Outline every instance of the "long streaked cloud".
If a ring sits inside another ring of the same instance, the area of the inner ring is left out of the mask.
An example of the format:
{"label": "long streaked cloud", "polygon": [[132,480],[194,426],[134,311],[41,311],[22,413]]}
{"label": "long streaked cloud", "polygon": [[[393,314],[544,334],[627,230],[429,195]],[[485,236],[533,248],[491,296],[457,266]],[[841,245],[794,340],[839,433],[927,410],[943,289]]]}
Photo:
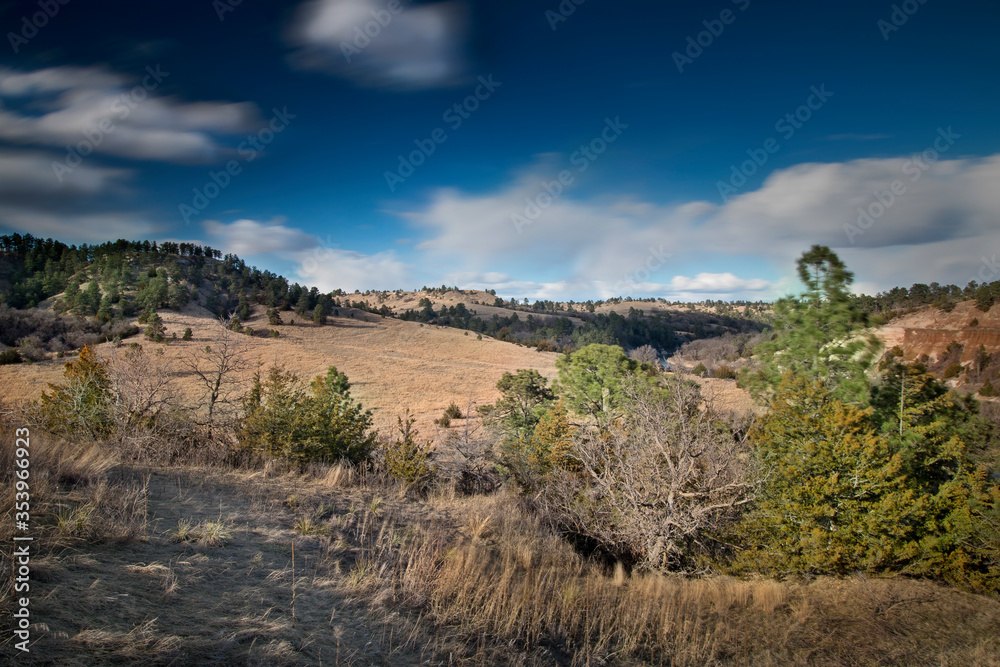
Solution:
{"label": "long streaked cloud", "polygon": [[[433,192],[427,204],[403,215],[427,235],[418,248],[455,261],[465,271],[494,272],[509,266],[557,267],[562,274],[550,282],[535,284],[537,295],[557,285],[607,296],[634,293],[711,298],[769,298],[790,289],[792,283],[745,274],[747,265],[773,266],[789,275],[800,252],[817,242],[834,247],[858,274],[859,284],[869,291],[934,279],[965,285],[983,260],[1000,252],[1000,156],[928,160],[924,154],[894,158],[803,164],[771,173],[759,189],[738,195],[722,205],[698,200],[667,205],[626,198],[591,197],[583,200],[573,191],[538,205],[543,180],[551,182],[552,174],[532,168],[493,192],[472,195],[448,188]],[[683,260],[687,264],[729,255],[743,270],[689,275],[674,272]],[[526,211],[534,214],[524,225]]]}
{"label": "long streaked cloud", "polygon": [[103,154],[135,159],[187,163],[211,162],[226,151],[217,135],[231,135],[252,129],[259,125],[259,114],[254,104],[221,102],[182,102],[172,97],[158,95],[156,90],[171,74],[158,65],[150,65],[146,70],[129,76],[98,67],[63,66],[27,71],[0,67],[0,139],[14,144],[64,148],[81,146],[80,155]]}
{"label": "long streaked cloud", "polygon": [[13,150],[0,148],[0,226],[31,233],[38,236],[49,236],[68,242],[93,242],[119,238],[156,237],[164,228],[143,211],[119,209],[109,205],[108,200],[116,198],[130,199],[134,193],[128,182],[134,175],[131,170],[103,167],[88,163],[82,164],[59,180],[54,177],[50,165],[57,155],[51,151],[28,150]]}
{"label": "long streaked cloud", "polygon": [[468,69],[466,50],[469,8],[464,1],[453,0],[415,5],[402,0],[311,0],[300,7],[288,32],[288,41],[297,48],[290,60],[295,66],[323,71],[367,87],[382,87],[405,90],[434,88],[453,85],[461,81]]}
{"label": "long streaked cloud", "polygon": [[28,232],[39,237],[50,237],[66,242],[102,242],[120,238],[135,239],[158,238],[165,230],[164,226],[141,212],[99,211],[88,213],[54,212],[0,204],[0,222],[3,226]]}
{"label": "long streaked cloud", "polygon": [[61,181],[54,177],[51,165],[57,154],[46,151],[12,150],[0,148],[0,198],[9,204],[13,199],[38,204],[52,203],[53,199],[75,198],[84,195],[94,195],[117,189],[133,174],[130,170],[83,164],[65,175]]}

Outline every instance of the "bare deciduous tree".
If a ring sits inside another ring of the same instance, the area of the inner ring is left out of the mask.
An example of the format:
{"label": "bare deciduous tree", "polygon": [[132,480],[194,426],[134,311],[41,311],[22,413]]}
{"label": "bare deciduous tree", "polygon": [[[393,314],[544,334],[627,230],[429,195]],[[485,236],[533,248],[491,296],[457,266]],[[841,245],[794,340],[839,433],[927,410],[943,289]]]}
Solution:
{"label": "bare deciduous tree", "polygon": [[156,457],[171,446],[168,425],[172,420],[167,415],[177,407],[171,385],[172,369],[170,364],[162,355],[150,354],[139,348],[112,348],[111,354],[106,363],[109,395],[108,415],[113,428],[111,435],[126,454],[135,458]]}
{"label": "bare deciduous tree", "polygon": [[207,409],[206,423],[211,432],[213,425],[220,421],[231,417],[248,372],[252,369],[253,363],[249,356],[248,338],[232,330],[230,318],[222,318],[214,325],[211,343],[203,348],[195,349],[183,359],[184,366],[195,375],[203,389],[204,402]]}
{"label": "bare deciduous tree", "polygon": [[734,429],[704,404],[696,384],[668,375],[665,388],[653,388],[634,381],[626,382],[627,414],[604,433],[594,429],[578,431],[572,457],[580,465],[579,473],[564,472],[539,497],[565,529],[598,543],[607,553],[632,560],[639,569],[660,570],[692,569],[696,555],[712,551],[711,534],[735,516],[739,507],[753,500],[754,487],[745,426]]}
{"label": "bare deciduous tree", "polygon": [[656,364],[659,359],[659,355],[657,351],[652,345],[647,344],[633,349],[628,353],[630,358],[641,363]]}

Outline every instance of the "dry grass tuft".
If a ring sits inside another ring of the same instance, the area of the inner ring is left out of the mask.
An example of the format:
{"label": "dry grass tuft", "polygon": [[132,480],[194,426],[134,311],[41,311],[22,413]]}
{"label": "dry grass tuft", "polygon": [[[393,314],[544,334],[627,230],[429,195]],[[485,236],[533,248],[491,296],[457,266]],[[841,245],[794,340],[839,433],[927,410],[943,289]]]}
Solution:
{"label": "dry grass tuft", "polygon": [[71,639],[86,649],[89,654],[109,662],[116,661],[125,661],[161,663],[174,656],[183,643],[180,637],[159,634],[156,629],[156,619],[151,619],[136,626],[128,632],[118,632],[95,629],[84,630]]}

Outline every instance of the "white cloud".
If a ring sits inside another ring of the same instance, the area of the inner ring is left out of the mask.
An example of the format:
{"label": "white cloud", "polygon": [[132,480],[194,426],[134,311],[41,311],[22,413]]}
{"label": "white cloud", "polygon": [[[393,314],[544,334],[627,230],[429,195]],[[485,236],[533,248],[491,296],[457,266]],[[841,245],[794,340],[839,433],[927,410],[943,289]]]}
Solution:
{"label": "white cloud", "polygon": [[[724,204],[696,201],[667,205],[638,201],[630,197],[580,199],[571,188],[550,202],[542,196],[542,181],[552,181],[551,171],[535,167],[493,192],[472,195],[452,189],[435,191],[425,206],[404,216],[429,234],[418,248],[465,271],[545,272],[551,283],[532,283],[538,295],[545,285],[560,285],[572,292],[616,296],[625,292],[666,296],[681,294],[703,298],[770,298],[786,292],[792,284],[761,278],[776,270],[791,277],[797,256],[816,242],[834,247],[867,290],[934,281],[964,285],[986,259],[1000,253],[1000,187],[1000,154],[982,158],[958,158],[924,162],[908,157],[802,164],[772,173],[759,189],[736,196]],[[715,266],[728,255],[741,270],[683,276],[676,269],[709,261]],[[860,235],[850,231],[858,227],[859,207],[874,217]],[[531,220],[518,225],[511,216]]]}
{"label": "white cloud", "polygon": [[[461,80],[467,69],[465,47],[469,9],[464,1],[456,0],[416,5],[400,0],[389,3],[375,0],[310,0],[299,8],[289,34],[289,41],[300,49],[292,57],[292,63],[304,68],[322,70],[365,86],[404,89],[422,89],[453,85]],[[389,11],[390,5],[399,12]]]}
{"label": "white cloud", "polygon": [[0,67],[0,100],[15,100],[26,108],[42,110],[37,114],[0,107],[0,139],[16,143],[58,147],[75,146],[85,158],[90,152],[139,159],[178,162],[209,162],[226,150],[217,141],[215,134],[233,134],[255,128],[261,123],[255,105],[248,103],[205,102],[184,103],[170,97],[157,96],[155,90],[170,74],[157,65],[142,72],[134,80],[102,68],[56,67],[26,72]]}
{"label": "white cloud", "polygon": [[374,289],[378,290],[411,289],[410,269],[391,252],[381,252],[371,255],[340,249],[317,246],[310,250],[296,254],[299,264],[298,275],[303,282],[317,285],[323,292],[339,288],[348,291]]}
{"label": "white cloud", "polygon": [[760,279],[742,279],[729,272],[723,273],[706,273],[702,272],[693,278],[682,276],[676,276],[669,282],[669,288],[675,292],[695,292],[728,293],[736,291],[759,291],[768,289],[772,286],[768,281]]}
{"label": "white cloud", "polygon": [[213,244],[228,253],[249,256],[267,253],[297,263],[296,278],[305,284],[315,285],[324,292],[338,288],[346,290],[387,289],[410,288],[410,269],[391,252],[382,252],[371,255],[327,246],[316,237],[298,228],[287,226],[282,217],[268,222],[241,219],[228,224],[212,220],[204,222],[204,227]]}
{"label": "white cloud", "polygon": [[228,224],[213,220],[204,221],[204,228],[217,246],[225,252],[245,256],[271,252],[279,255],[304,251],[317,245],[317,239],[299,229],[283,225],[280,219],[264,223],[246,219],[240,219]]}

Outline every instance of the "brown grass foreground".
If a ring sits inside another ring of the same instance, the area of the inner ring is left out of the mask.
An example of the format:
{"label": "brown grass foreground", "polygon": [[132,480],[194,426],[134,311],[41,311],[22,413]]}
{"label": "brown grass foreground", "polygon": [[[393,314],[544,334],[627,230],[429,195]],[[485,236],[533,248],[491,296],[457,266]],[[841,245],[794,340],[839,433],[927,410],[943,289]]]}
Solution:
{"label": "brown grass foreground", "polygon": [[[526,501],[505,493],[462,498],[444,489],[418,500],[398,485],[342,468],[317,468],[301,476],[272,465],[260,470],[123,468],[102,448],[74,446],[32,433],[32,530],[37,539],[32,566],[32,653],[18,654],[7,629],[0,640],[0,658],[21,664],[68,665],[142,664],[295,665],[303,664],[722,665],[1000,665],[1000,602],[924,581],[815,578],[789,581],[630,576],[619,568],[609,572],[585,561],[550,531]],[[0,449],[4,478],[2,497],[4,573],[10,573],[13,425],[3,422]],[[9,629],[11,585],[6,575],[0,586],[4,607],[0,624]]]}

